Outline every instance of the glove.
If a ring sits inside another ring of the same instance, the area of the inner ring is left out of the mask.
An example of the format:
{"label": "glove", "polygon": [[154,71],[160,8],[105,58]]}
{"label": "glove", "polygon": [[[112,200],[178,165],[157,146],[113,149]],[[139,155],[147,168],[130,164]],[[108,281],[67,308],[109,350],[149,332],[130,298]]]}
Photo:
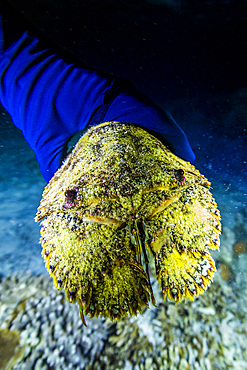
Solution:
{"label": "glove", "polygon": [[[51,48],[47,48],[38,38],[25,31],[20,38],[15,41],[5,50],[5,42],[0,43],[2,48],[0,56],[0,100],[3,106],[10,114],[13,122],[22,132],[29,145],[34,151],[45,181],[49,181],[62,162],[66,153],[68,141],[77,133],[91,125],[112,120],[123,122],[130,122],[135,123],[151,131],[157,136],[177,155],[191,162],[195,159],[194,154],[184,133],[171,116],[156,107],[136,91],[132,84],[113,76],[104,75],[66,61]],[[0,40],[4,40],[3,31]]]}
{"label": "glove", "polygon": [[106,113],[101,121],[105,122],[113,120],[118,121],[123,123],[130,122],[140,125],[159,139],[176,155],[190,162],[194,162],[195,156],[185,134],[176,122],[170,113],[162,110],[154,104],[146,97],[139,92],[133,86],[129,86],[126,88],[127,92],[122,92],[113,99]]}

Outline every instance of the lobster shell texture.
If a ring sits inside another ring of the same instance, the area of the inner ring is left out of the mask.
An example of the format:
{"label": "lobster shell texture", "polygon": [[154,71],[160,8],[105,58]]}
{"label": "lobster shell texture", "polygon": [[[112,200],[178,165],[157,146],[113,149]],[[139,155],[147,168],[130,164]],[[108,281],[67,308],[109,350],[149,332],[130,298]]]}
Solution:
{"label": "lobster shell texture", "polygon": [[69,300],[79,304],[81,316],[84,323],[84,313],[92,317],[101,315],[112,319],[119,319],[124,316],[135,315],[148,305],[150,300],[155,304],[149,272],[149,260],[154,259],[157,278],[160,284],[163,296],[178,303],[187,297],[191,300],[205,291],[212,280],[216,267],[209,250],[219,248],[219,236],[221,231],[220,216],[216,203],[210,191],[210,183],[194,166],[178,157],[169,150],[156,138],[138,126],[111,121],[92,127],[84,134],[45,188],[35,221],[41,221],[41,238],[42,252],[49,274],[53,277],[56,287],[64,289]]}

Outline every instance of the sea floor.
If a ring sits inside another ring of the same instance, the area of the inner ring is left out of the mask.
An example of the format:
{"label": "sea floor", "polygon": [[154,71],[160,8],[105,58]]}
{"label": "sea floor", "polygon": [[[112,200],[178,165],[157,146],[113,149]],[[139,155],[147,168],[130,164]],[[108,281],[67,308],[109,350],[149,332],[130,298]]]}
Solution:
{"label": "sea floor", "polygon": [[[25,346],[25,355],[14,369],[61,369],[133,369],[247,369],[247,353],[245,345],[247,338],[247,313],[246,309],[247,285],[247,134],[247,88],[234,91],[204,95],[204,97],[187,97],[159,104],[170,111],[187,134],[197,157],[195,165],[212,183],[212,192],[218,204],[221,213],[223,230],[221,240],[221,250],[213,253],[218,270],[216,274],[215,282],[205,294],[194,302],[179,306],[168,302],[162,304],[162,299],[158,297],[158,310],[153,307],[137,318],[127,319],[116,325],[100,319],[88,320],[88,330],[78,323],[79,318],[77,308],[64,301],[62,293],[56,292],[45,270],[39,243],[39,225],[33,222],[45,183],[41,175],[34,154],[25,141],[21,133],[13,124],[7,112],[1,107],[0,114],[0,272],[2,278],[1,291],[0,328],[17,329],[20,334],[21,346]],[[25,303],[25,308],[20,308],[20,301]],[[159,297],[159,287],[155,287],[156,293]],[[74,350],[74,357],[68,346]]]}

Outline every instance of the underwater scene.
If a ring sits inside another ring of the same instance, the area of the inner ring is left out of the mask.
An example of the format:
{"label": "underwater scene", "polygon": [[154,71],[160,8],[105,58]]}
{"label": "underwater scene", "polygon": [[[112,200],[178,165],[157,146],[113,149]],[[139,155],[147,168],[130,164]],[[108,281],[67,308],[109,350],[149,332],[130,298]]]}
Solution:
{"label": "underwater scene", "polygon": [[[98,70],[122,76],[132,82],[162,109],[169,112],[184,131],[196,156],[194,167],[212,183],[209,187],[220,213],[221,230],[219,251],[211,246],[210,254],[215,262],[216,271],[212,279],[203,279],[205,289],[199,290],[200,294],[182,300],[171,293],[164,299],[161,286],[157,279],[154,258],[147,252],[152,291],[146,294],[152,298],[140,313],[122,317],[80,317],[79,305],[71,303],[62,289],[58,290],[47,272],[41,252],[40,227],[35,218],[46,183],[42,176],[35,155],[23,137],[22,132],[15,127],[8,112],[0,105],[0,369],[24,370],[28,369],[145,370],[202,370],[247,369],[247,103],[247,38],[247,1],[205,1],[198,5],[181,0],[109,1],[72,1],[69,6],[65,1],[23,1],[11,0],[11,5],[46,38],[68,55]],[[208,193],[193,193],[192,197],[207,197]],[[186,164],[184,171],[192,174],[194,170]],[[184,179],[179,174],[178,185],[184,185]],[[218,228],[212,235],[218,238]],[[142,261],[147,261],[141,250]],[[175,224],[181,222],[174,216]],[[44,246],[43,257],[47,253]]]}

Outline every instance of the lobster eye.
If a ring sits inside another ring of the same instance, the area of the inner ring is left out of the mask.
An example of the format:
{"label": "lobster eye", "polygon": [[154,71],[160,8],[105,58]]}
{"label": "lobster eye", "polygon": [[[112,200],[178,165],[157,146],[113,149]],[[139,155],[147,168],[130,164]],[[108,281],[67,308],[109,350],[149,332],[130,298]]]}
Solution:
{"label": "lobster eye", "polygon": [[184,170],[182,169],[177,169],[179,170],[174,170],[174,175],[177,181],[178,180],[180,182],[184,182],[185,179],[184,174]]}
{"label": "lobster eye", "polygon": [[76,193],[77,193],[75,189],[70,189],[66,191],[65,192],[65,196],[67,201],[73,201],[75,198],[76,197]]}

